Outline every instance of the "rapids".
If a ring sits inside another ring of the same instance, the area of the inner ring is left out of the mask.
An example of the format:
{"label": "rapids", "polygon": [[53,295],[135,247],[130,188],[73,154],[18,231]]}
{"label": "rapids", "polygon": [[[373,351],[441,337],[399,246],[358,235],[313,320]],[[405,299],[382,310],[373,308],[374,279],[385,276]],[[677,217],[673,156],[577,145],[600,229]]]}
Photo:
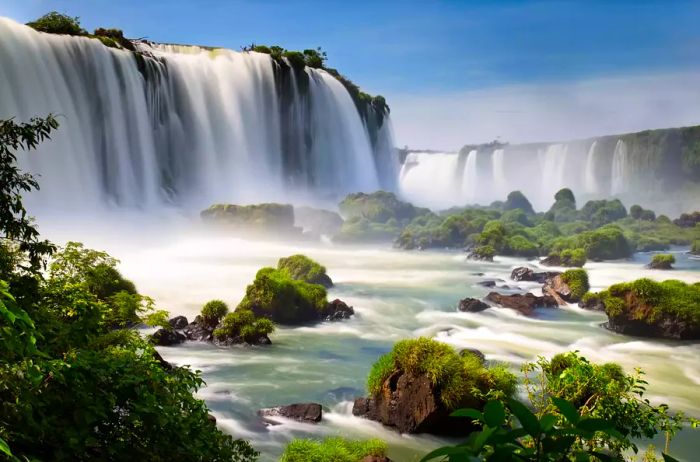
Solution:
{"label": "rapids", "polygon": [[[352,399],[365,393],[365,378],[373,362],[399,339],[420,336],[435,337],[458,348],[478,348],[491,360],[507,362],[516,373],[524,362],[574,349],[593,361],[616,361],[631,372],[635,366],[643,367],[650,383],[649,396],[654,402],[664,402],[695,417],[700,416],[700,373],[697,366],[700,355],[700,345],[633,338],[614,334],[600,327],[606,316],[571,306],[559,310],[541,311],[535,318],[526,318],[506,309],[492,308],[481,313],[460,313],[456,308],[459,298],[483,296],[490,290],[475,284],[490,277],[527,290],[539,290],[536,284],[509,281],[510,269],[527,263],[520,259],[498,257],[496,263],[466,262],[463,253],[442,251],[410,252],[378,247],[303,243],[246,241],[197,228],[184,219],[172,220],[166,226],[131,217],[112,227],[108,220],[95,220],[89,232],[74,225],[58,226],[59,220],[43,221],[45,234],[60,243],[66,239],[81,239],[91,247],[106,250],[120,259],[122,272],[136,282],[140,292],[154,297],[159,307],[192,318],[206,301],[217,297],[235,307],[259,268],[276,264],[277,258],[301,252],[323,263],[336,284],[328,296],[341,298],[356,308],[356,316],[349,321],[294,328],[281,328],[272,335],[273,346],[220,348],[205,344],[188,343],[183,346],[159,348],[166,360],[201,370],[208,385],[199,394],[207,401],[222,428],[253,443],[263,454],[261,461],[275,461],[290,438],[335,435],[384,438],[390,445],[390,456],[401,461],[419,460],[417,456],[445,441],[433,437],[400,435],[373,422],[351,416]],[[638,253],[631,261],[586,264],[594,290],[642,276],[698,281],[700,262],[676,250],[677,268],[673,273],[643,269],[651,255]],[[327,407],[322,424],[314,425],[286,421],[266,428],[255,414],[258,408],[307,401],[319,402]],[[691,459],[692,434],[682,432],[672,444],[675,455]]]}

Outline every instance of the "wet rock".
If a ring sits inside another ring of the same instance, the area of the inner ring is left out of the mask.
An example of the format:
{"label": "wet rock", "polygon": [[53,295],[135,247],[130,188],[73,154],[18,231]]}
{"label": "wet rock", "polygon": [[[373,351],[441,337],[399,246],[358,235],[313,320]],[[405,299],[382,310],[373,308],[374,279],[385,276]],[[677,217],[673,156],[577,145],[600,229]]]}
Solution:
{"label": "wet rock", "polygon": [[201,316],[197,316],[194,321],[189,324],[184,328],[183,333],[188,340],[199,341],[213,341],[213,331],[216,326],[211,326],[206,324],[203,320]]}
{"label": "wet rock", "polygon": [[596,311],[605,311],[605,306],[602,301],[598,297],[592,296],[588,296],[578,302],[578,306],[581,308]]}
{"label": "wet rock", "polygon": [[315,403],[297,403],[289,405],[260,409],[257,414],[264,418],[267,417],[282,417],[306,423],[319,423],[322,419],[322,405]]}
{"label": "wet rock", "polygon": [[385,425],[393,427],[402,433],[427,433],[443,435],[465,435],[474,429],[464,423],[464,419],[450,417],[450,412],[442,405],[438,393],[427,376],[398,371],[385,380],[381,391],[377,396],[357,398],[353,406],[352,414],[380,422]]}
{"label": "wet rock", "polygon": [[546,266],[563,266],[561,257],[558,255],[551,255],[544,258],[539,261],[540,264]]}
{"label": "wet rock", "polygon": [[467,260],[482,261],[489,262],[493,262],[494,255],[485,254],[474,251],[470,251],[467,255]]}
{"label": "wet rock", "polygon": [[326,310],[323,316],[323,321],[337,321],[341,320],[348,319],[354,314],[354,310],[352,306],[349,306],[344,302],[338,299],[336,299],[328,303]]}
{"label": "wet rock", "polygon": [[534,308],[555,308],[559,306],[557,302],[552,296],[544,296],[538,297],[531,293],[506,295],[495,292],[492,292],[487,295],[486,300],[504,307],[513,309],[527,316],[534,314]]}
{"label": "wet rock", "polygon": [[511,273],[511,278],[515,281],[523,281],[544,283],[547,278],[553,277],[562,273],[558,272],[536,272],[532,269],[527,267],[516,267]]}
{"label": "wet rock", "polygon": [[186,337],[182,334],[176,331],[168,329],[161,328],[151,335],[151,340],[155,345],[160,346],[170,346],[182,343],[186,340]]}
{"label": "wet rock", "polygon": [[465,312],[479,312],[489,308],[489,305],[485,303],[480,300],[473,298],[466,298],[459,301],[458,310]]}
{"label": "wet rock", "polygon": [[189,323],[186,317],[184,316],[177,316],[175,317],[170,319],[168,322],[173,329],[178,329],[176,330],[184,329]]}
{"label": "wet rock", "polygon": [[215,416],[209,413],[208,415],[207,413],[207,420],[215,424],[216,424],[217,420]]}
{"label": "wet rock", "polygon": [[496,281],[494,280],[483,280],[485,281],[481,281],[477,282],[477,286],[478,285],[485,287],[491,288],[496,286]]}
{"label": "wet rock", "polygon": [[556,299],[559,305],[565,305],[566,303],[579,301],[573,295],[570,287],[563,279],[560,274],[549,278],[548,277],[545,281],[542,289],[544,294],[548,295]]}

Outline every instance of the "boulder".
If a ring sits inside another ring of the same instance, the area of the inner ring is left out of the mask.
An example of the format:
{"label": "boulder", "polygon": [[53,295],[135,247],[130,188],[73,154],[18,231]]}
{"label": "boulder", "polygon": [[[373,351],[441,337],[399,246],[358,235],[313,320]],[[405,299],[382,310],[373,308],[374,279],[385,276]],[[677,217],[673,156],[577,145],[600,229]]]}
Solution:
{"label": "boulder", "polygon": [[569,302],[579,301],[573,297],[571,289],[568,284],[564,281],[561,275],[557,274],[557,275],[546,279],[542,288],[543,294],[553,297],[559,305],[564,305]]}
{"label": "boulder", "polygon": [[536,272],[532,269],[527,267],[516,267],[511,273],[511,279],[518,281],[523,281],[544,283],[547,279],[562,273],[558,272]]}
{"label": "boulder", "polygon": [[479,312],[489,308],[489,305],[485,303],[480,300],[473,298],[466,298],[459,301],[458,310],[465,312]]}
{"label": "boulder", "polygon": [[344,302],[338,299],[336,299],[328,303],[326,310],[323,316],[323,321],[337,321],[341,320],[348,319],[354,314],[354,310],[352,306],[349,306]]}
{"label": "boulder", "polygon": [[450,417],[450,412],[443,406],[436,390],[427,376],[398,371],[384,381],[381,392],[377,396],[357,398],[354,403],[352,411],[354,415],[374,420],[395,428],[402,433],[427,433],[443,435],[465,435],[474,429],[469,425],[465,423],[465,419]]}
{"label": "boulder", "polygon": [[186,317],[184,316],[178,316],[171,318],[168,322],[173,329],[178,329],[176,330],[184,329],[189,323]]}
{"label": "boulder", "polygon": [[594,296],[587,296],[578,302],[578,306],[581,308],[596,311],[605,311],[605,306],[603,302],[598,297]]}
{"label": "boulder", "polygon": [[258,415],[264,418],[275,417],[282,417],[306,423],[319,423],[322,419],[322,405],[315,403],[297,403],[294,404],[269,408],[265,408],[258,411]]}
{"label": "boulder", "polygon": [[667,312],[660,312],[653,317],[653,321],[649,321],[654,308],[630,294],[624,297],[626,307],[616,314],[612,314],[607,309],[608,321],[605,325],[608,329],[621,334],[633,336],[679,340],[700,340],[700,325],[691,321]]}
{"label": "boulder", "polygon": [[213,333],[214,327],[206,324],[203,320],[201,316],[197,316],[194,321],[189,324],[184,328],[183,333],[188,340],[199,341],[213,341]]}
{"label": "boulder", "polygon": [[531,293],[506,295],[492,292],[487,295],[486,300],[504,307],[513,309],[527,316],[533,315],[535,308],[554,308],[558,307],[557,301],[552,297],[547,295],[539,297]]}
{"label": "boulder", "polygon": [[550,255],[538,261],[540,264],[546,266],[563,266],[561,257],[558,255]]}
{"label": "boulder", "polygon": [[151,335],[151,340],[155,345],[160,346],[170,346],[182,343],[186,340],[186,337],[182,334],[176,331],[168,329],[161,328]]}
{"label": "boulder", "polygon": [[477,282],[477,285],[484,286],[482,287],[492,288],[496,286],[496,281],[494,280],[483,280],[485,281],[481,281]]}

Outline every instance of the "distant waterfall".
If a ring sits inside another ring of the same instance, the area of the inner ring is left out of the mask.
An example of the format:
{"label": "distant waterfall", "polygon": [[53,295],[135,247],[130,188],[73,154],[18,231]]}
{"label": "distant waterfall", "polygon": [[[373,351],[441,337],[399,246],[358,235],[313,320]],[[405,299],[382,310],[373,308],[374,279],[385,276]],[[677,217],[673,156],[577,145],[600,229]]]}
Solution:
{"label": "distant waterfall", "polygon": [[586,164],[584,174],[584,189],[586,193],[593,194],[597,192],[599,187],[596,175],[596,152],[598,141],[594,140],[590,146],[586,158]]}
{"label": "distant waterfall", "polygon": [[628,157],[627,146],[623,140],[618,140],[613,155],[611,178],[611,194],[614,195],[620,194],[624,192],[628,189],[628,174],[627,155]]}
{"label": "distant waterfall", "polygon": [[465,203],[470,204],[476,203],[478,199],[477,191],[478,193],[479,175],[477,170],[478,164],[477,162],[478,154],[477,150],[471,150],[467,155],[464,170],[462,184],[462,191]]}
{"label": "distant waterfall", "polygon": [[21,158],[25,168],[40,175],[41,191],[30,199],[50,207],[74,209],[105,206],[147,207],[168,204],[201,207],[213,202],[257,202],[266,200],[289,201],[291,196],[334,199],[349,192],[395,188],[397,168],[388,114],[379,118],[361,113],[343,84],[324,71],[307,68],[299,70],[277,64],[266,54],[162,45],[140,45],[146,56],[137,59],[134,53],[107,48],[97,40],[40,33],[0,17],[0,118],[16,117],[19,121],[52,113],[58,115],[61,126],[51,141],[43,144],[39,150]]}
{"label": "distant waterfall", "polygon": [[452,153],[440,153],[416,152],[408,155],[404,163],[400,176],[400,191],[403,197],[416,204],[437,208],[443,208],[462,203],[461,190],[461,175],[458,169],[459,155]]}
{"label": "distant waterfall", "polygon": [[495,199],[500,200],[509,192],[505,171],[505,149],[496,149],[492,155],[492,169],[493,191]]}
{"label": "distant waterfall", "polygon": [[543,209],[551,204],[554,194],[563,187],[572,186],[568,184],[571,180],[566,173],[566,164],[568,152],[568,144],[558,143],[550,145],[541,153],[539,157],[542,179],[540,186],[541,190],[540,194],[532,199],[539,199],[540,204],[534,205]]}

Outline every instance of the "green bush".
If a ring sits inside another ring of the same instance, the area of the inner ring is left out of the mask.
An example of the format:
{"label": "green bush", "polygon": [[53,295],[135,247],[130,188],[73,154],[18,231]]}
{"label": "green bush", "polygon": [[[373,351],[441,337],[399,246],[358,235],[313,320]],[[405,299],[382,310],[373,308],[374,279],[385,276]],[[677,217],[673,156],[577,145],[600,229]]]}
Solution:
{"label": "green bush", "polygon": [[560,255],[562,262],[562,266],[573,267],[583,267],[587,260],[586,255],[586,251],[580,247],[575,249],[566,249],[562,251]]}
{"label": "green bush", "polygon": [[323,315],[328,306],[327,293],[323,286],[316,284],[310,284],[304,281],[291,279],[287,273],[273,268],[263,268],[257,272],[254,282],[246,288],[246,294],[237,309],[251,310],[257,317],[266,317],[277,323],[284,324],[297,324],[319,320]]}
{"label": "green bush", "polygon": [[268,318],[256,318],[251,311],[243,309],[238,309],[225,315],[222,320],[220,326],[215,329],[213,333],[214,337],[220,340],[233,339],[240,338],[247,343],[254,344],[262,337],[271,334],[275,329],[274,325]]}
{"label": "green bush", "polygon": [[474,248],[471,252],[472,254],[482,260],[486,260],[488,261],[492,260],[496,253],[495,249],[489,245],[484,245]]}
{"label": "green bush", "polygon": [[516,235],[508,238],[505,247],[507,254],[525,257],[534,257],[539,255],[539,250],[536,244],[532,243],[526,238],[520,235]]}
{"label": "green bush", "polygon": [[573,192],[568,188],[564,188],[555,193],[555,201],[549,210],[545,215],[545,219],[557,222],[569,222],[577,220],[576,201]]}
{"label": "green bush", "polygon": [[313,284],[320,284],[328,287],[328,284],[333,285],[326,272],[326,268],[315,261],[301,254],[297,254],[285,258],[281,258],[278,262],[277,269],[286,274],[292,279],[304,281]]}
{"label": "green bush", "polygon": [[228,313],[229,309],[227,304],[221,300],[211,300],[204,305],[200,313],[202,317],[205,324],[212,326],[216,326],[224,316]]}
{"label": "green bush", "polygon": [[318,441],[309,439],[294,439],[289,443],[280,459],[280,462],[359,462],[363,459],[368,456],[382,457],[386,455],[387,445],[382,441],[377,439],[363,440],[350,440],[338,437],[329,437],[322,441]]}
{"label": "green bush", "polygon": [[513,191],[508,194],[507,198],[502,208],[505,210],[521,209],[527,214],[534,215],[534,209],[529,201],[522,192],[518,191]]}
{"label": "green bush", "polygon": [[618,199],[612,200],[595,200],[589,201],[584,205],[579,214],[581,219],[589,222],[596,228],[612,222],[627,217],[627,212],[622,202]]}
{"label": "green bush", "polygon": [[650,265],[651,267],[660,268],[671,268],[676,261],[675,257],[671,254],[655,254],[652,258]]}
{"label": "green bush", "polygon": [[612,226],[608,226],[595,230],[582,233],[576,236],[577,248],[584,248],[588,258],[596,260],[608,260],[624,258],[631,256],[632,250],[629,243],[620,228]]}
{"label": "green bush", "polygon": [[579,300],[590,290],[589,279],[586,271],[582,269],[570,269],[561,274],[562,280],[571,288],[571,298],[574,300]]}
{"label": "green bush", "polygon": [[45,15],[34,21],[27,23],[26,25],[38,31],[55,34],[74,35],[84,35],[88,33],[80,27],[79,17],[71,17],[54,11]]}
{"label": "green bush", "polygon": [[443,404],[450,410],[462,405],[477,405],[489,396],[509,397],[515,390],[516,378],[502,366],[486,367],[477,356],[470,354],[460,355],[449,345],[424,337],[415,339],[402,340],[395,344],[391,352],[381,357],[372,367],[367,382],[370,393],[375,395],[381,392],[382,384],[396,371],[417,375],[425,375],[438,390]]}

